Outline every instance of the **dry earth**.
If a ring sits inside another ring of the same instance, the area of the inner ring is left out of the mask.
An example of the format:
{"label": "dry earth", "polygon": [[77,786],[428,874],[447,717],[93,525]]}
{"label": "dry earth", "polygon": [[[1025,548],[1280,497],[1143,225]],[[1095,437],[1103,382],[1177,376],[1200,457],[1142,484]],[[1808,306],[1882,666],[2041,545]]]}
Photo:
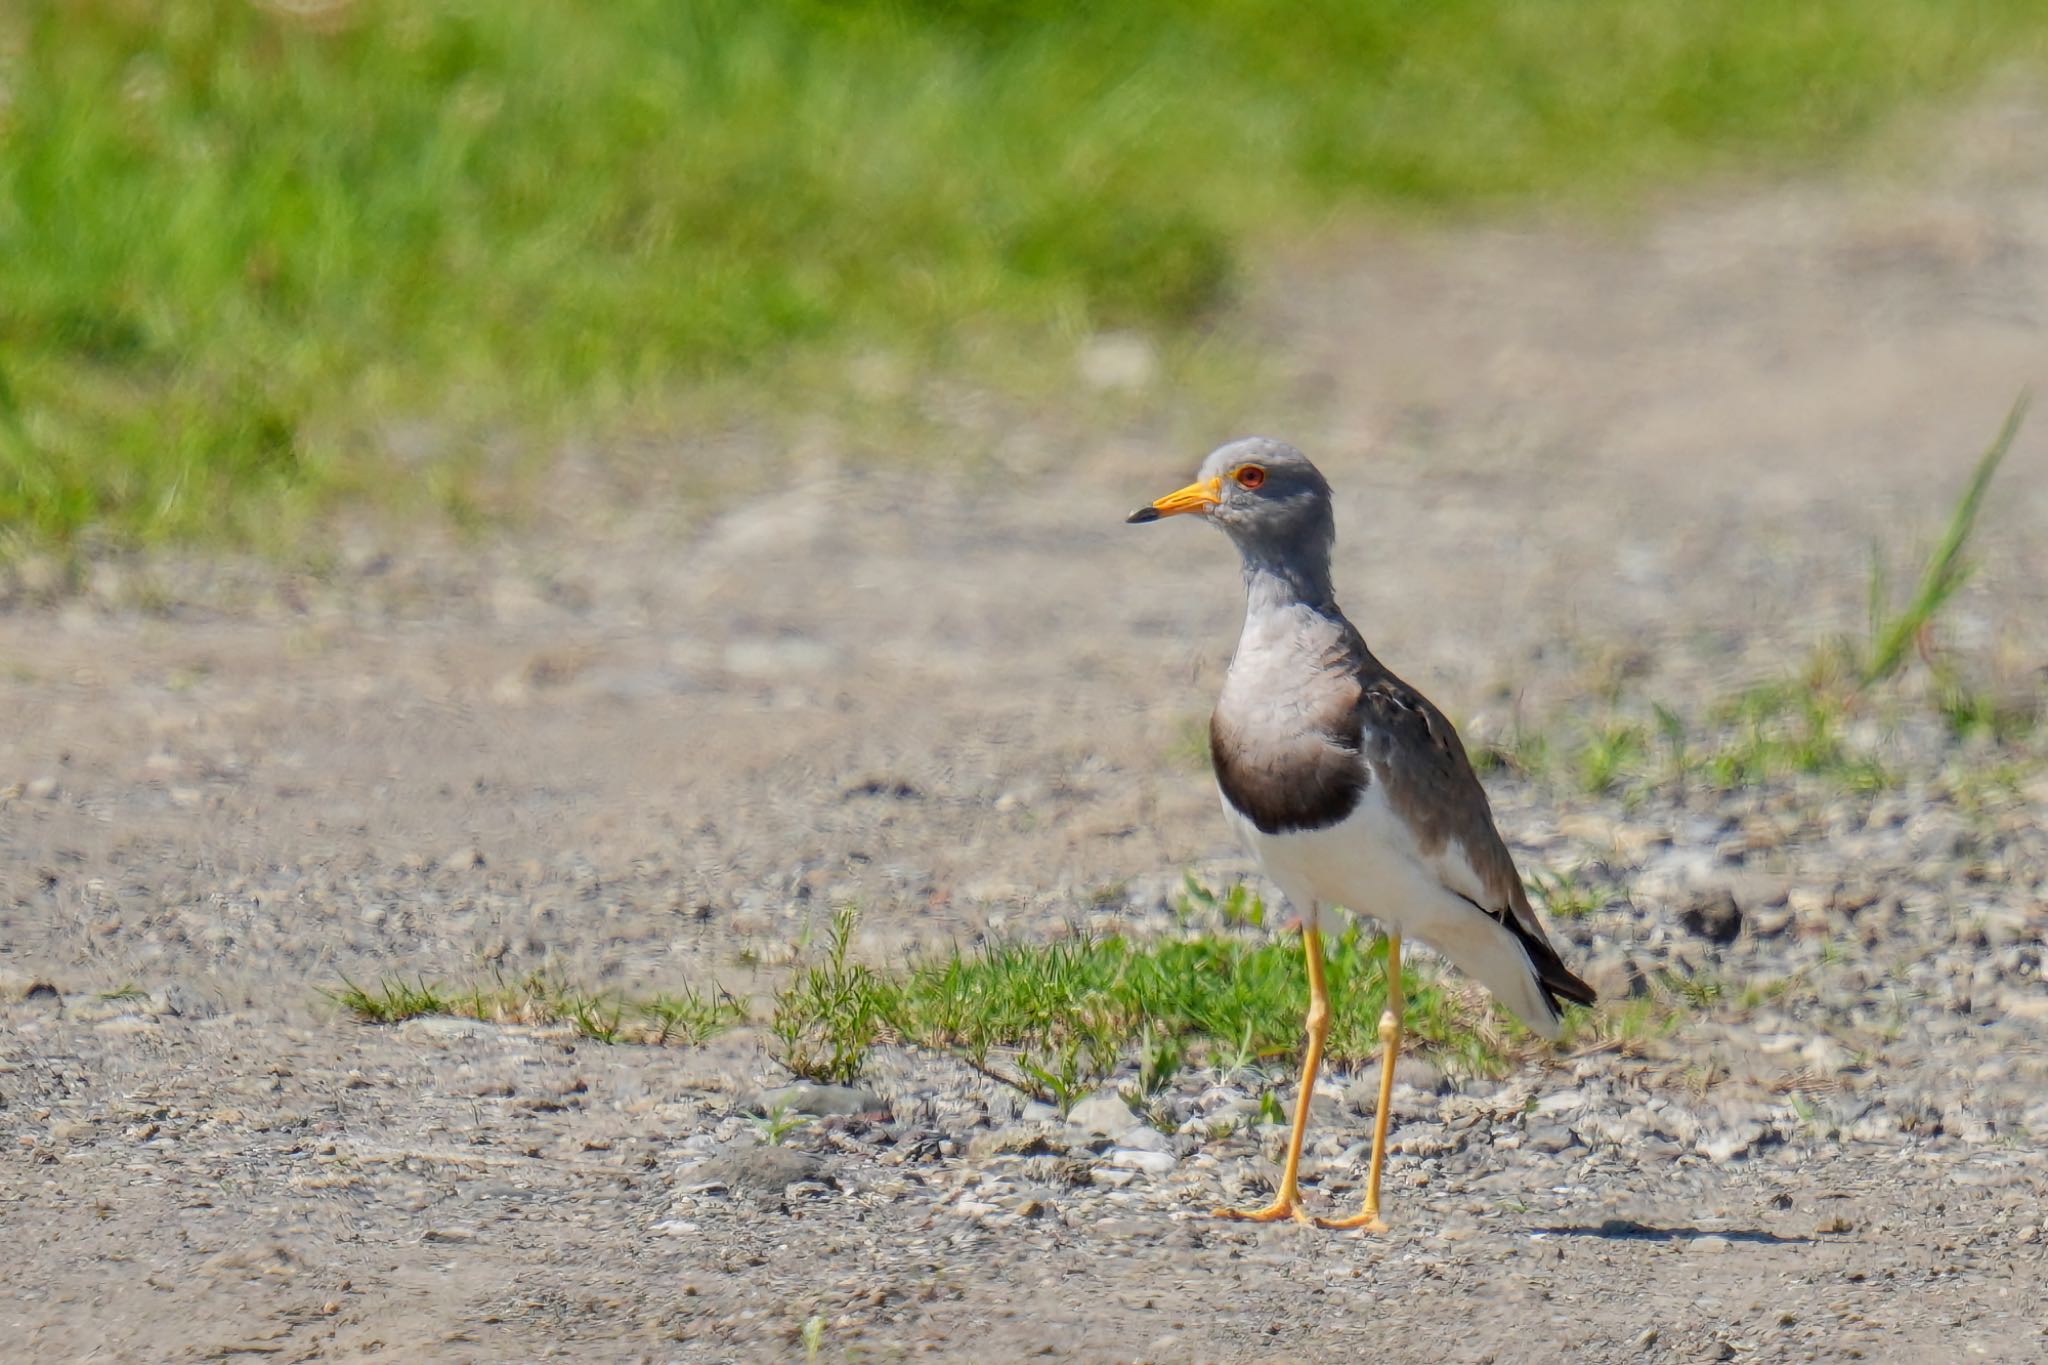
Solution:
{"label": "dry earth", "polygon": [[[1124,434],[1086,458],[1010,440],[1004,478],[821,470],[682,533],[658,509],[597,535],[354,557],[331,577],[165,566],[174,605],[143,612],[112,567],[85,594],[49,602],[16,576],[0,620],[0,1215],[16,1249],[0,1267],[0,1358],[54,1360],[953,1359],[1197,1360],[2042,1359],[2048,1350],[2042,931],[2048,926],[2048,786],[2028,761],[1994,799],[1972,802],[1956,772],[2011,761],[1907,729],[1900,789],[1873,798],[1801,783],[1633,807],[1503,779],[1495,798],[1524,863],[1592,867],[1616,898],[1562,932],[1612,987],[1643,963],[1799,982],[1775,1003],[1721,1002],[1651,1049],[1532,1059],[1500,1084],[1430,1078],[1403,1090],[1393,1233],[1382,1239],[1214,1224],[1203,1209],[1256,1191],[1271,1134],[1208,1122],[1242,1111],[1244,1086],[1191,1076],[1143,1136],[1085,1134],[942,1058],[882,1054],[856,1107],[762,1153],[741,1108],[776,1072],[753,1031],[698,1049],[605,1048],[560,1031],[429,1020],[383,1029],[344,1019],[318,992],[339,979],[552,967],[591,985],[772,990],[796,940],[835,904],[861,906],[863,953],[885,959],[988,931],[1040,935],[1083,920],[1155,927],[1180,872],[1241,873],[1188,740],[1224,664],[1238,603],[1226,547],[1194,526],[1121,527],[1124,509],[1179,482],[1202,453]],[[1575,723],[1607,677],[1691,712],[1861,623],[1869,546],[1923,546],[2017,390],[2048,383],[2048,174],[2038,113],[1992,106],[1970,117],[1916,178],[1730,191],[1609,229],[1544,224],[1326,242],[1274,272],[1247,310],[1286,383],[1244,426],[1297,439],[1340,488],[1340,584],[1379,652],[1480,735]],[[2014,450],[1979,538],[1983,571],[1944,624],[1952,645],[1998,688],[2039,691],[2048,650],[2048,426],[2037,420]],[[1365,1128],[1336,1077],[1318,1127],[1316,1200],[1352,1198]],[[1679,913],[1721,889],[1748,913],[1729,944],[1688,935]]]}

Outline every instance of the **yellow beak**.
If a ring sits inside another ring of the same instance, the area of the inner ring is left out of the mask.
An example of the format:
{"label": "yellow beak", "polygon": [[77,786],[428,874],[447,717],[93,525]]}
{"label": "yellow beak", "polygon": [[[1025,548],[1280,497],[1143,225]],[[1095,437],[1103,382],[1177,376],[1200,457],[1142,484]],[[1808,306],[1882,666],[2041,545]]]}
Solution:
{"label": "yellow beak", "polygon": [[1202,510],[1222,502],[1221,476],[1195,483],[1162,497],[1130,514],[1126,519],[1129,524],[1147,523],[1168,516]]}

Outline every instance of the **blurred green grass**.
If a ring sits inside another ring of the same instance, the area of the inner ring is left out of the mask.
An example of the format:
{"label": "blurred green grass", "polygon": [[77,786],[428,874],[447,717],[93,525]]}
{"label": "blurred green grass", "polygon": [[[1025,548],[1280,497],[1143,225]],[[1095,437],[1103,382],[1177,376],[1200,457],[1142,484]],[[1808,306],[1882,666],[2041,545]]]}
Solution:
{"label": "blurred green grass", "polygon": [[[1823,156],[1918,100],[1963,90],[1993,62],[2042,56],[2048,7],[2026,0],[1388,0],[1227,0],[1078,7],[1019,0],[910,0],[867,6],[808,0],[547,0],[543,3],[187,0],[29,0],[0,10],[0,551],[38,543],[263,542],[338,498],[383,499],[457,465],[476,434],[668,412],[707,385],[732,386],[765,409],[829,398],[834,357],[879,347],[915,366],[992,373],[1103,326],[1185,334],[1226,308],[1247,255],[1347,209],[1466,213],[1542,196],[1609,203],[1689,175]],[[390,454],[391,432],[412,422],[445,434],[425,475]]]}

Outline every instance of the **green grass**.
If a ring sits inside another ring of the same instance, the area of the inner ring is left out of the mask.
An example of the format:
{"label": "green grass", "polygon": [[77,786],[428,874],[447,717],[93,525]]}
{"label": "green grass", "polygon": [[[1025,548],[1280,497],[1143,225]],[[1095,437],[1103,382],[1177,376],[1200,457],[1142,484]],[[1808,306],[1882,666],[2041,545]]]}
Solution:
{"label": "green grass", "polygon": [[1651,749],[1647,729],[1639,723],[1610,718],[1586,737],[1575,756],[1580,785],[1589,794],[1604,794],[1616,787],[1626,774],[1638,768]]}
{"label": "green grass", "polygon": [[1512,733],[1499,739],[1475,745],[1470,757],[1476,770],[1482,774],[1511,773],[1532,781],[1547,781],[1555,772],[1558,755],[1553,752],[1551,738],[1540,730],[1527,726],[1518,715]]}
{"label": "green grass", "polygon": [[[1077,938],[1044,943],[997,942],[886,972],[851,960],[855,913],[836,914],[823,944],[806,951],[770,1004],[766,1021],[772,1052],[792,1074],[843,1084],[859,1078],[876,1044],[894,1040],[949,1053],[1027,1093],[1066,1105],[1132,1065],[1140,1095],[1152,1096],[1198,1065],[1233,1075],[1299,1054],[1307,1005],[1306,974],[1298,938],[1237,935],[1139,942],[1113,937]],[[690,992],[641,998],[592,991],[537,973],[460,986],[422,978],[389,977],[368,988],[344,979],[327,997],[364,1022],[385,1024],[434,1015],[498,1022],[566,1024],[603,1043],[698,1043],[749,1020],[749,1010],[727,995]],[[1463,1074],[1498,1074],[1520,1029],[1411,964],[1403,971],[1411,1043]],[[1327,1048],[1333,1061],[1356,1061],[1376,1054],[1378,1014],[1385,996],[1386,945],[1352,927],[1326,940],[1326,967],[1334,1014]]]}
{"label": "green grass", "polygon": [[1608,898],[1596,888],[1581,882],[1575,873],[1569,871],[1561,873],[1537,867],[1524,881],[1535,903],[1549,916],[1565,918],[1581,918],[1603,908]]}
{"label": "green grass", "polygon": [[871,968],[850,959],[851,939],[858,915],[845,908],[835,915],[825,951],[799,964],[791,981],[776,996],[770,1023],[776,1059],[798,1076],[843,1085],[859,1077],[869,1051],[893,1023],[901,994],[896,984]]}
{"label": "green grass", "polygon": [[[2048,700],[2037,691],[1999,695],[1972,686],[1938,646],[1940,615],[1971,576],[1968,548],[1993,478],[2024,421],[2029,401],[2022,395],[1964,482],[1939,540],[1924,558],[1910,598],[1895,610],[1889,606],[1882,568],[1872,568],[1870,629],[1866,638],[1830,641],[1813,648],[1799,671],[1749,686],[1718,702],[1691,723],[1663,705],[1650,703],[1647,718],[1632,712],[1620,690],[1609,694],[1610,712],[1558,747],[1566,757],[1564,767],[1586,793],[1633,799],[1652,787],[1699,781],[1721,789],[1748,786],[1790,775],[1814,777],[1852,790],[1869,791],[1892,785],[1896,778],[1877,757],[1849,742],[1851,723],[1917,700],[1896,687],[1914,657],[1924,658],[1933,686],[1925,700],[1955,734],[2009,746],[2023,744],[2039,729]],[[1541,736],[1521,736],[1511,750],[1497,751],[1496,766],[1511,766],[1540,780],[1552,773],[1551,745]]]}
{"label": "green grass", "polygon": [[[1141,1101],[1170,1087],[1190,1069],[1209,1070],[1231,1081],[1287,1073],[1300,1054],[1309,993],[1299,937],[1235,932],[1139,942],[1109,935],[1040,942],[993,942],[884,971],[850,960],[855,913],[836,914],[824,942],[808,949],[769,1006],[766,1025],[777,1060],[799,1077],[845,1083],[861,1077],[876,1045],[892,1041],[950,1054],[994,1079],[1063,1107],[1118,1077],[1130,1078]],[[698,1043],[750,1020],[750,1012],[727,995],[690,993],[641,999],[584,991],[554,978],[535,975],[462,987],[394,976],[369,989],[346,981],[327,995],[357,1018],[379,1024],[436,1014],[500,1022],[567,1024],[604,1043]],[[1527,1033],[1485,998],[1410,960],[1403,968],[1406,1044],[1456,1075],[1504,1074],[1527,1044]],[[1355,924],[1325,939],[1325,970],[1333,1010],[1326,1055],[1339,1066],[1378,1056],[1377,1023],[1386,995],[1387,940],[1364,935]],[[1724,992],[1718,979],[1658,973],[1654,995],[1566,1013],[1566,1047],[1638,1049],[1678,1028],[1686,1012],[1715,1007]],[[806,1121],[784,1109],[758,1121],[765,1141],[782,1142]]]}
{"label": "green grass", "polygon": [[1823,650],[1801,677],[1756,685],[1717,707],[1710,718],[1718,739],[1700,749],[1696,771],[1717,788],[1751,786],[1788,773],[1819,777],[1852,790],[1867,791],[1889,786],[1893,778],[1877,758],[1850,748],[1843,731],[1863,699]]}
{"label": "green grass", "polygon": [[[952,1054],[1020,1090],[1065,1106],[1134,1063],[1141,1093],[1157,1091],[1190,1065],[1234,1071],[1298,1054],[1308,1000],[1305,967],[1297,938],[1229,935],[1139,942],[1112,936],[1075,938],[1045,943],[995,942],[888,974],[848,961],[851,914],[841,913],[823,950],[799,968],[774,1001],[771,1026],[779,1061],[800,1076],[842,1082],[856,1078],[877,1041],[892,1039]],[[1505,1064],[1506,1042],[1517,1030],[1410,965],[1403,972],[1408,1030],[1419,1047],[1466,1074],[1496,1074]],[[1378,1014],[1385,996],[1385,940],[1364,941],[1352,926],[1326,941],[1327,973],[1334,1014],[1327,1046],[1333,1060],[1359,1060],[1376,1053]]]}
{"label": "green grass", "polygon": [[1238,882],[1219,894],[1196,879],[1191,871],[1183,876],[1183,886],[1173,899],[1175,917],[1184,926],[1212,929],[1259,929],[1265,926],[1266,905],[1247,883]]}
{"label": "green grass", "polygon": [[[1749,686],[1717,702],[1689,722],[1662,705],[1652,704],[1648,722],[1629,714],[1610,714],[1558,745],[1574,784],[1588,795],[1617,797],[1627,806],[1654,789],[1696,782],[1725,790],[1793,775],[1815,777],[1856,791],[1888,786],[1894,778],[1875,757],[1852,748],[1846,736],[1847,725],[1869,704],[1865,692],[1846,669],[1841,649],[1817,649],[1802,673]],[[1539,780],[1555,780],[1550,766],[1517,765],[1520,771]],[[1538,895],[1560,892],[1567,907],[1573,903],[1571,888],[1539,887]]]}
{"label": "green grass", "polygon": [[1682,1002],[1696,1010],[1707,1010],[1722,1002],[1726,987],[1719,977],[1709,973],[1690,975],[1674,971],[1659,971],[1658,976],[1659,984],[1674,1000]]}
{"label": "green grass", "polygon": [[1685,1023],[1687,1002],[1648,995],[1603,1003],[1595,1009],[1569,1009],[1560,1045],[1566,1052],[1580,1054],[1599,1051],[1619,1051],[1626,1055],[1639,1055],[1657,1041],[1671,1036]]}
{"label": "green grass", "polygon": [[336,1003],[368,1023],[395,1023],[414,1018],[439,1015],[483,1017],[461,1007],[457,997],[438,984],[421,977],[412,981],[394,977],[383,980],[374,988],[363,987],[345,978],[342,985],[325,993]]}
{"label": "green grass", "polygon": [[[1966,89],[1993,61],[2041,59],[2048,12],[2028,0],[1578,0],[1392,0],[1066,6],[1019,0],[904,0],[878,7],[795,0],[567,0],[522,6],[447,0],[338,0],[307,17],[245,0],[76,0],[0,7],[0,543],[20,546],[195,539],[278,545],[336,498],[424,501],[460,523],[492,515],[523,458],[568,429],[694,430],[735,413],[757,420],[854,399],[850,369],[1055,387],[1075,338],[1108,326],[1199,340],[1264,247],[1344,211],[1467,212],[1543,197],[1606,205],[1687,176],[1837,153],[1910,103]],[[685,494],[717,492],[738,471],[700,463],[661,473]]]}
{"label": "green grass", "polygon": [[752,1122],[763,1144],[774,1146],[782,1145],[790,1136],[810,1126],[813,1121],[811,1117],[794,1111],[787,1102],[775,1105]]}
{"label": "green grass", "polygon": [[1721,740],[1692,756],[1674,743],[1682,767],[1689,756],[1709,780],[1720,786],[1744,785],[1789,772],[1821,775],[1856,789],[1882,788],[1893,780],[1876,758],[1852,751],[1842,733],[1852,718],[1867,711],[1877,690],[1898,677],[1916,654],[1926,660],[1935,682],[1934,705],[1953,732],[2009,743],[2023,739],[2040,718],[2039,700],[1996,699],[1967,686],[1952,663],[1936,654],[1939,616],[1972,575],[1968,546],[1990,484],[2025,419],[2029,401],[2021,395],[1966,480],[1937,544],[1926,555],[1910,598],[1895,611],[1888,608],[1881,561],[1874,562],[1870,586],[1871,620],[1867,638],[1817,649],[1801,675],[1752,687],[1722,706],[1715,716]]}
{"label": "green grass", "polygon": [[[1126,1054],[1139,1052],[1141,1077],[1184,1059],[1283,1060],[1299,1053],[1309,997],[1299,940],[1289,936],[1256,941],[1208,937],[1139,943],[1112,937],[1027,946],[1005,943],[915,969],[904,987],[900,1018],[904,1036],[923,1045],[951,1050],[998,1074],[1010,1073],[1024,1088],[1065,1103],[1108,1078]],[[1417,1046],[1466,1074],[1494,1074],[1504,1065],[1504,1028],[1440,983],[1431,972],[1403,969],[1407,1027]],[[1386,994],[1385,939],[1364,940],[1352,926],[1326,941],[1326,968],[1333,1013],[1327,1048],[1333,1061],[1356,1061],[1377,1054],[1377,1020]]]}
{"label": "green grass", "polygon": [[584,1036],[603,1043],[692,1044],[706,1041],[746,1020],[746,1007],[723,993],[700,994],[692,990],[633,999],[615,993],[586,991],[538,972],[511,981],[498,977],[488,984],[453,986],[423,978],[388,977],[368,988],[346,980],[326,994],[331,1000],[364,1022],[387,1024],[425,1016],[451,1016],[498,1023],[569,1024]]}
{"label": "green grass", "polygon": [[2020,745],[2038,732],[2048,711],[2048,695],[1996,695],[1969,684],[1954,667],[1945,666],[1939,670],[1938,708],[1952,733],[1963,739],[1981,739],[1999,747]]}
{"label": "green grass", "polygon": [[1894,614],[1885,608],[1884,575],[1880,564],[1872,565],[1870,638],[1861,669],[1862,681],[1867,685],[1892,677],[1903,667],[1914,647],[1925,653],[1928,636],[1940,611],[1970,578],[1973,568],[1966,556],[1966,548],[1990,484],[2025,419],[2030,400],[2023,394],[2013,405],[1995,438],[1980,458],[1953,508],[1942,537],[1926,560],[1911,598]]}

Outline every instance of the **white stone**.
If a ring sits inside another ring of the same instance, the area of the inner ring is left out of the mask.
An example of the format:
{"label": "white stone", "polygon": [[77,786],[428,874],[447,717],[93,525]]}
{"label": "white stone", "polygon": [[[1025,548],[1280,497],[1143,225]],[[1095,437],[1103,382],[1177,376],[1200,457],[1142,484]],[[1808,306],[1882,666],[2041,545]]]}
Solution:
{"label": "white stone", "polygon": [[1139,1171],[1152,1175],[1161,1175],[1171,1172],[1177,1164],[1177,1159],[1171,1153],[1128,1148],[1116,1148],[1107,1154],[1106,1161],[1113,1168]]}
{"label": "white stone", "polygon": [[1068,1122],[1085,1130],[1113,1138],[1119,1138],[1140,1123],[1120,1093],[1114,1090],[1102,1090],[1094,1093],[1075,1103],[1068,1115]]}
{"label": "white stone", "polygon": [[1142,1151],[1171,1153],[1173,1149],[1170,1139],[1152,1128],[1140,1125],[1129,1130],[1118,1138],[1118,1146],[1125,1148]]}

